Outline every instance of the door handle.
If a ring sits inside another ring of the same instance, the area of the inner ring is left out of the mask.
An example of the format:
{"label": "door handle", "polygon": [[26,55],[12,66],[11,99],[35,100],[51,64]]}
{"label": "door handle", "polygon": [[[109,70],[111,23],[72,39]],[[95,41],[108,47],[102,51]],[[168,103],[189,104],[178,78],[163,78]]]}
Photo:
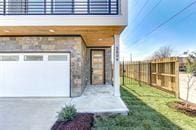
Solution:
{"label": "door handle", "polygon": [[91,68],[91,73],[93,73],[93,68]]}

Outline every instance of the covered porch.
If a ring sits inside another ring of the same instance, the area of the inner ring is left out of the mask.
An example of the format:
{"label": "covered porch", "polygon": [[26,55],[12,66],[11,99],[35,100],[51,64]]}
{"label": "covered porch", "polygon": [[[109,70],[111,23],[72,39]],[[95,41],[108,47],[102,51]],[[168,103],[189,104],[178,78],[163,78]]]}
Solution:
{"label": "covered porch", "polygon": [[93,113],[97,114],[104,113],[113,113],[127,115],[128,113],[128,109],[120,97],[116,96],[115,95],[115,90],[113,86],[111,85],[88,85],[81,96],[80,97],[72,98],[71,102],[70,103],[75,105],[76,109],[77,107],[78,112],[85,113]]}

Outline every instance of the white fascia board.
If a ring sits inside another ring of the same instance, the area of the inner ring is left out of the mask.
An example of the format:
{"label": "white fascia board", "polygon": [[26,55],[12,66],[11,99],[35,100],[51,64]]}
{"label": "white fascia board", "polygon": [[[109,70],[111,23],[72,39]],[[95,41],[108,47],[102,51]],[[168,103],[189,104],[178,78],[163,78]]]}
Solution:
{"label": "white fascia board", "polygon": [[72,16],[54,15],[19,15],[17,16],[0,16],[0,26],[115,26],[122,25],[126,26],[127,25],[127,21],[125,16],[120,15],[114,16],[90,16],[78,15]]}

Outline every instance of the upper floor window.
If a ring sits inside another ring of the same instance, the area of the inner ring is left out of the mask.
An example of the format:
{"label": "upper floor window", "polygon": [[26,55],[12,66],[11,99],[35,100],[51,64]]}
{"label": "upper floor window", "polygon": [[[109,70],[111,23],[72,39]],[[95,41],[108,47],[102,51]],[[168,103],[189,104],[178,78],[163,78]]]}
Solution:
{"label": "upper floor window", "polygon": [[28,14],[44,14],[46,11],[45,7],[46,3],[44,3],[48,1],[42,0],[28,0],[28,1],[26,5],[26,10]]}
{"label": "upper floor window", "polygon": [[5,2],[3,5],[5,9],[4,8],[5,13],[10,14],[24,14],[25,12],[25,0],[5,0],[6,4]]}
{"label": "upper floor window", "polygon": [[88,12],[88,0],[75,0],[74,3],[75,1],[74,8],[74,12],[78,14],[87,14]]}
{"label": "upper floor window", "polygon": [[24,15],[54,15],[58,14],[67,15],[111,15],[117,15],[118,14],[119,6],[119,0],[0,0],[0,14],[7,15],[17,15],[15,14]]}
{"label": "upper floor window", "polygon": [[112,0],[102,0],[101,2],[98,0],[91,0],[90,7],[90,12],[94,14],[98,13],[103,14],[110,12],[110,9],[111,7],[109,2]]}
{"label": "upper floor window", "polygon": [[54,14],[71,14],[73,11],[73,1],[71,0],[53,0],[53,4],[51,5],[52,9],[51,7],[52,10],[50,11]]}

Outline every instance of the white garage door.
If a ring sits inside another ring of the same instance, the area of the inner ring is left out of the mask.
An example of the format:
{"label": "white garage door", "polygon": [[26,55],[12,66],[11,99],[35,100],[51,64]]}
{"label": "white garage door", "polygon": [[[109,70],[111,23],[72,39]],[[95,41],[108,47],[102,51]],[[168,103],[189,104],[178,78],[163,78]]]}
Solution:
{"label": "white garage door", "polygon": [[0,97],[69,97],[70,95],[70,54],[68,53],[0,53]]}

